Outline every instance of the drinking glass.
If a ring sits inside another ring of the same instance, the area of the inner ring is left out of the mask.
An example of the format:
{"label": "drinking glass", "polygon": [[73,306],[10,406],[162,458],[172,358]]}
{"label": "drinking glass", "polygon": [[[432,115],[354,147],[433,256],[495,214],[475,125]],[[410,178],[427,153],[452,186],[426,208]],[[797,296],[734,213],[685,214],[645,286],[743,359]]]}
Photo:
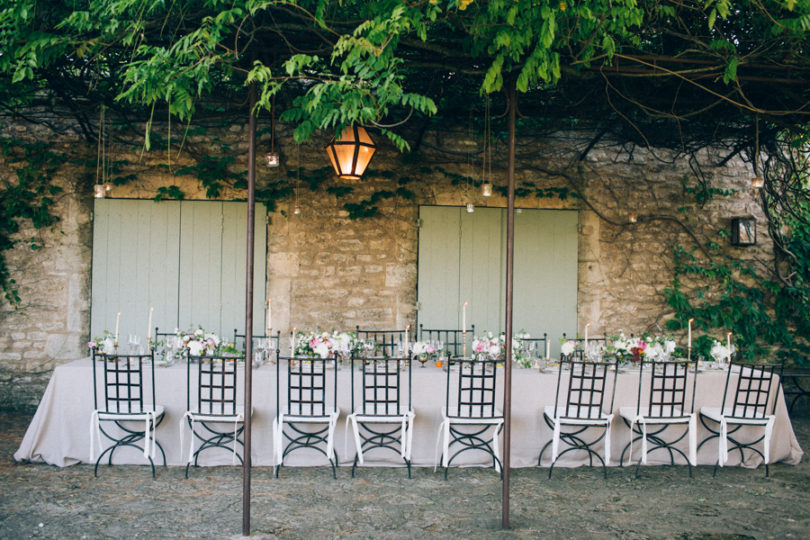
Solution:
{"label": "drinking glass", "polygon": [[140,342],[140,338],[136,335],[129,335],[128,340],[129,350],[130,354],[142,354],[142,348]]}

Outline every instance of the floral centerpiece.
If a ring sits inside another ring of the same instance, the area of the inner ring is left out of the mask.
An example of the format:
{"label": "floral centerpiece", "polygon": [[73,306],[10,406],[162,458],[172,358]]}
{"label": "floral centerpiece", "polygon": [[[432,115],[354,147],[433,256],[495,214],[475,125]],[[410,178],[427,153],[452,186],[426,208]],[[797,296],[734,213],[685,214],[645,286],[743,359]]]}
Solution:
{"label": "floral centerpiece", "polygon": [[[486,359],[495,360],[502,360],[505,358],[506,340],[505,334],[501,333],[496,338],[491,332],[487,332],[484,336],[477,337],[472,341],[473,358],[480,360]],[[531,367],[531,356],[525,346],[520,342],[520,338],[529,339],[529,333],[522,332],[513,336],[512,343],[512,361],[516,363],[519,367]]]}
{"label": "floral centerpiece", "polygon": [[486,359],[497,360],[502,360],[504,355],[504,344],[505,338],[504,334],[494,338],[493,333],[489,332],[483,336],[474,338],[472,342],[473,358],[480,360]]}
{"label": "floral centerpiece", "polygon": [[[639,348],[642,352],[646,347],[646,342],[643,348],[640,348],[638,344],[639,340],[632,337],[628,338],[620,329],[619,333],[606,336],[605,352],[605,356],[615,358],[619,363],[619,365],[638,360],[637,354],[639,353]],[[632,349],[636,349],[635,353]]]}
{"label": "floral centerpiece", "polygon": [[98,350],[105,354],[111,355],[116,353],[114,338],[111,332],[105,329],[103,337],[96,337],[88,342],[88,347],[92,350]]}
{"label": "floral centerpiece", "polygon": [[667,361],[675,351],[676,347],[675,340],[669,336],[645,336],[645,339],[647,346],[644,352],[646,359],[656,361]]}
{"label": "floral centerpiece", "polygon": [[336,354],[342,358],[346,358],[353,352],[358,352],[364,345],[355,338],[357,337],[350,333],[333,331],[334,332],[308,333],[299,332],[294,336],[295,342],[295,356],[303,356],[318,357],[324,359]]}
{"label": "floral centerpiece", "polygon": [[642,360],[666,361],[674,353],[676,348],[674,339],[669,336],[653,336],[646,334],[640,338],[632,337],[627,337],[621,332],[617,335],[608,335],[605,355],[617,359],[620,365],[631,363],[636,364]]}
{"label": "floral centerpiece", "polygon": [[222,341],[216,333],[205,331],[201,326],[195,330],[182,332],[176,331],[174,336],[171,340],[171,346],[174,351],[184,348],[187,349],[190,356],[236,356],[240,354],[232,344]]}
{"label": "floral centerpiece", "polygon": [[412,351],[413,355],[420,359],[423,358],[428,359],[432,358],[436,356],[438,351],[436,346],[430,342],[424,341],[415,341],[412,346]]}

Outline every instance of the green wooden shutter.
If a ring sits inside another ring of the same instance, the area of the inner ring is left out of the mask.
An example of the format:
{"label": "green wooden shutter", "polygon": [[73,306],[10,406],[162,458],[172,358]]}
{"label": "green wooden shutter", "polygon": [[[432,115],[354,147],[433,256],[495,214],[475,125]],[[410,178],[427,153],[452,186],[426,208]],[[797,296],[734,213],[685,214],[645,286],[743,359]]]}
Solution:
{"label": "green wooden shutter", "polygon": [[[144,341],[149,308],[154,306],[153,325],[167,331],[201,326],[231,340],[234,328],[244,328],[246,204],[236,202],[188,201],[97,200],[95,206],[93,245],[91,336],[100,336],[104,330],[114,331],[116,312],[122,312],[118,341],[125,343],[127,334],[138,334]],[[256,214],[254,254],[254,333],[263,333],[266,256],[266,228],[264,211]]]}
{"label": "green wooden shutter", "polygon": [[[503,331],[505,324],[505,294],[506,214],[504,209],[480,208],[469,214],[463,208],[423,206],[420,211],[418,278],[419,320],[425,327],[442,328],[461,328],[461,305],[468,300],[467,323],[476,325],[476,333]],[[577,278],[577,213],[573,211],[523,210],[515,215],[515,287],[513,317],[515,332],[524,329],[536,337],[547,331],[552,341],[552,353],[559,350],[557,339],[564,332],[574,332],[576,328]]]}

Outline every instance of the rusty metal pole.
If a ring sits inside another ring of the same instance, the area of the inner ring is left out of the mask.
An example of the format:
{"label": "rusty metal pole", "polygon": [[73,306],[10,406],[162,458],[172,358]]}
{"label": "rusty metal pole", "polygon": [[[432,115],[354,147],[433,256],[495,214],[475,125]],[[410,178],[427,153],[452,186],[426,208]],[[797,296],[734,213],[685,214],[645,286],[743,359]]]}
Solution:
{"label": "rusty metal pole", "polygon": [[510,529],[510,497],[511,427],[512,336],[513,332],[513,299],[514,265],[514,208],[515,174],[516,118],[516,94],[514,77],[509,79],[507,92],[508,106],[508,178],[507,203],[506,258],[506,300],[505,331],[504,402],[503,406],[504,420],[503,445],[502,520],[502,529]]}
{"label": "rusty metal pole", "polygon": [[252,424],[251,420],[252,402],[252,359],[253,297],[254,246],[255,200],[255,151],[256,121],[254,109],[256,102],[256,90],[255,83],[251,83],[249,90],[249,104],[250,108],[249,123],[248,176],[246,270],[245,346],[244,377],[244,428],[243,467],[242,536],[250,536],[251,455],[251,436]]}

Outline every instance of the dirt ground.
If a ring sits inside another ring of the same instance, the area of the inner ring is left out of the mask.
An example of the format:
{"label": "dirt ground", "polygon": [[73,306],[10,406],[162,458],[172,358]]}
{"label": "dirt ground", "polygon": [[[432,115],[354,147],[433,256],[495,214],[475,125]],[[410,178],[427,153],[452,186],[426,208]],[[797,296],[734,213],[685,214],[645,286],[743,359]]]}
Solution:
{"label": "dirt ground", "polygon": [[[278,480],[267,467],[253,470],[251,532],[258,538],[419,538],[669,538],[692,539],[764,538],[810,538],[810,466],[806,457],[799,466],[772,464],[769,479],[762,469],[724,468],[712,479],[712,467],[699,467],[691,480],[685,467],[645,467],[637,479],[632,468],[609,468],[607,481],[596,468],[556,469],[550,481],[546,469],[516,469],[512,471],[511,530],[501,530],[501,481],[492,469],[452,469],[449,480],[427,468],[415,470],[411,480],[402,468],[363,468],[353,480],[347,467],[339,470],[335,481],[327,468],[292,468],[283,470]],[[12,458],[31,416],[0,415],[0,538],[201,538],[242,537],[242,470],[231,467],[193,469],[187,481],[180,467],[160,468],[154,481],[146,467],[102,467],[96,479],[90,466],[58,467],[15,463]],[[794,428],[803,450],[810,450],[810,416],[794,418]]]}

